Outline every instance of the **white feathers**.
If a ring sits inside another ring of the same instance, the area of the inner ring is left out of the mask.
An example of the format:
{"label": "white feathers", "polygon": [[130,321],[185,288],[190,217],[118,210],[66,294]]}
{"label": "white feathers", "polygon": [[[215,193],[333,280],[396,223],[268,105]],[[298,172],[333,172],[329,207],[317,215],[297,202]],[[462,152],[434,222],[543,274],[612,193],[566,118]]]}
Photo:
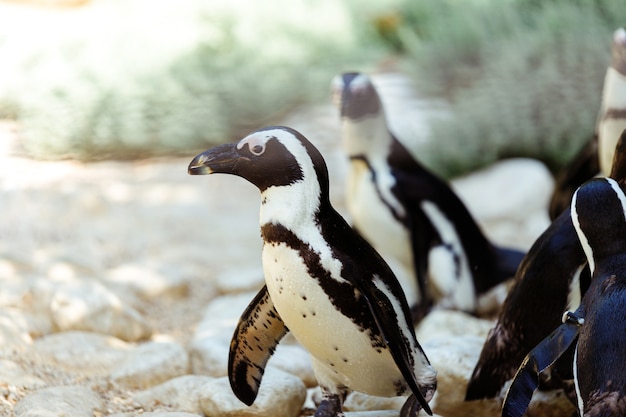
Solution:
{"label": "white feathers", "polygon": [[434,203],[426,200],[421,203],[422,209],[439,233],[443,245],[432,250],[429,257],[430,281],[442,297],[441,306],[453,307],[467,311],[474,311],[476,300],[472,276],[462,244],[453,225]]}
{"label": "white feathers", "polygon": [[576,210],[576,204],[575,204],[579,190],[576,190],[573,196],[572,201],[570,205],[571,218],[576,231],[580,242],[586,256],[590,268],[590,272],[593,276],[595,269],[595,265],[593,251],[585,235],[581,229],[580,224]]}

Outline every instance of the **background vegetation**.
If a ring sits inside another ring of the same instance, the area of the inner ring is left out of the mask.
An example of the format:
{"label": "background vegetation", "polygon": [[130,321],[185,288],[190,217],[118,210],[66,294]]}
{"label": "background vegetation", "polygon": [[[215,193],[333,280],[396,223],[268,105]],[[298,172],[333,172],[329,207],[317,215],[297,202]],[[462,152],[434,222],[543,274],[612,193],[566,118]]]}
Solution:
{"label": "background vegetation", "polygon": [[382,2],[317,0],[230,1],[190,0],[185,2],[100,0],[78,10],[63,13],[63,18],[46,20],[36,32],[0,24],[0,115],[19,119],[25,149],[32,155],[45,158],[70,157],[88,159],[177,153],[229,140],[260,125],[270,123],[297,105],[328,100],[328,82],[335,73],[354,68],[370,70],[392,55],[400,62],[400,68],[414,78],[421,93],[449,99],[454,113],[452,120],[434,122],[432,139],[417,150],[427,164],[448,178],[507,156],[528,156],[542,159],[554,169],[561,167],[593,133],[604,75],[609,62],[612,31],[626,24],[626,8],[621,0],[387,0]]}

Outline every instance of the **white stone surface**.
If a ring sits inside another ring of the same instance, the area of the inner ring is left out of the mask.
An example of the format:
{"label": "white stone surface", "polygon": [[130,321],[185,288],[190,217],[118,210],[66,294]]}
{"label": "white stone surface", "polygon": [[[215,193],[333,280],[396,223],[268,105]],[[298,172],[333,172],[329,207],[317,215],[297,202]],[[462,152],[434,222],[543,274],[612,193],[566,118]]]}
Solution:
{"label": "white stone surface", "polygon": [[227,378],[219,378],[205,385],[207,390],[200,400],[201,407],[205,414],[214,417],[251,417],[262,416],[285,417],[294,417],[298,416],[306,397],[306,388],[300,379],[290,374],[274,368],[268,368],[265,373],[256,399],[252,406],[248,407],[238,399],[233,393]]}
{"label": "white stone surface", "polygon": [[86,374],[107,374],[122,361],[126,359],[130,352],[132,346],[122,340],[109,336],[87,332],[72,331],[49,335],[36,340],[33,345],[33,350],[38,360],[58,366],[64,369],[77,370]]}
{"label": "white stone surface", "polygon": [[113,369],[110,376],[112,381],[129,387],[140,388],[142,389],[162,383],[173,378],[187,374],[189,370],[189,359],[186,351],[180,344],[171,342],[167,343],[153,342],[150,342],[140,345],[131,352],[129,354],[123,362]]}
{"label": "white stone surface", "polygon": [[133,400],[141,405],[146,409],[150,409],[156,405],[164,404],[177,410],[192,413],[203,414],[200,404],[199,399],[206,391],[206,384],[214,380],[212,377],[196,375],[184,375],[169,380],[163,383],[139,392],[134,396]]}
{"label": "white stone surface", "polygon": [[34,392],[26,397],[17,404],[15,408],[15,413],[16,417],[66,416],[78,417],[93,417],[95,413],[102,413],[104,406],[103,402],[99,395],[89,389],[78,386],[60,386],[42,389]]}
{"label": "white stone surface", "polygon": [[204,312],[203,318],[197,327],[189,347],[191,365],[193,373],[217,377],[227,375],[227,362],[230,343],[233,333],[241,315],[258,292],[258,291],[248,292],[220,297],[213,300],[209,303]]}
{"label": "white stone surface", "polygon": [[152,333],[152,329],[144,317],[134,308],[124,304],[122,300],[100,283],[93,281],[70,281],[59,286],[54,293],[51,300],[50,309],[54,322],[60,331],[78,330],[94,332],[111,335],[126,341],[136,341],[148,338]]}

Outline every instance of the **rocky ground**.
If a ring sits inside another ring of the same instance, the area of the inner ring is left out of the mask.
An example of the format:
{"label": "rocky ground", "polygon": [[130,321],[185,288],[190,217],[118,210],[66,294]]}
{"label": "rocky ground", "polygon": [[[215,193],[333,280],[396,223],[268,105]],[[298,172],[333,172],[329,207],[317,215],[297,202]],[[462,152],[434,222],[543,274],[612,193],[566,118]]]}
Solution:
{"label": "rocky ground", "polygon": [[[0,176],[0,415],[23,417],[49,416],[149,416],[295,416],[312,413],[315,384],[307,354],[293,339],[284,341],[270,362],[256,405],[248,408],[233,397],[225,377],[229,338],[240,314],[262,284],[258,214],[259,199],[257,189],[239,178],[226,176],[188,177],[186,169],[191,157],[123,162],[113,161],[85,164],[73,161],[50,162],[36,161],[23,157],[14,143],[19,134],[14,123],[1,123]],[[533,160],[509,160],[452,182],[454,186],[494,242],[527,249],[547,225],[546,205],[552,188],[552,178],[543,165]],[[440,311],[430,315],[418,329],[418,338],[439,373],[439,389],[432,408],[439,416],[494,416],[499,414],[497,401],[468,404],[462,402],[465,386],[486,335],[493,322],[453,312]],[[325,154],[331,174],[332,201],[343,212],[343,175],[346,166],[338,144],[338,119],[331,104],[296,111],[283,122],[307,135]],[[375,78],[388,105],[406,110],[391,120],[401,136],[424,139],[424,117],[445,115],[445,107],[416,99],[405,79],[397,75],[382,75]],[[356,394],[347,401],[348,415],[395,416],[404,399],[378,399]]]}

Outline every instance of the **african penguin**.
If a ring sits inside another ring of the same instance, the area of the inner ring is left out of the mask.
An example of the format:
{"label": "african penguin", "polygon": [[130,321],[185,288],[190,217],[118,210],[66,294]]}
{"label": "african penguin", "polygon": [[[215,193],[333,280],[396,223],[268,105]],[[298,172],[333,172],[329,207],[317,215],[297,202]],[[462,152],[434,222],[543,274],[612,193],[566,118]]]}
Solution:
{"label": "african penguin", "polygon": [[503,407],[503,416],[522,417],[536,387],[539,373],[558,360],[570,347],[574,348],[573,358],[569,359],[573,367],[575,402],[580,417],[626,416],[626,367],[623,360],[626,355],[626,196],[618,183],[611,178],[598,178],[586,182],[575,192],[571,206],[571,217],[592,274],[591,285],[583,297],[580,307],[573,313],[567,312],[564,316],[564,323],[547,338],[531,351],[518,371],[508,391]]}
{"label": "african penguin", "polygon": [[[466,400],[472,400],[495,397],[500,393],[507,381],[511,380],[526,355],[540,342],[559,326],[563,311],[577,309],[583,296],[590,284],[591,275],[584,252],[576,233],[569,209],[556,219],[532,245],[516,274],[514,283],[507,296],[494,328],[490,331],[484,344],[478,361],[474,369],[466,390]],[[622,188],[626,188],[626,129],[617,142],[611,174]]]}
{"label": "african penguin", "polygon": [[613,34],[611,62],[607,70],[604,81],[600,108],[596,124],[594,137],[584,145],[572,161],[559,175],[556,180],[555,189],[549,207],[549,215],[552,220],[569,208],[571,197],[576,188],[589,179],[599,174],[603,176],[609,176],[616,143],[622,131],[626,126],[626,32],[625,28],[619,28]]}
{"label": "african penguin", "polygon": [[382,103],[375,87],[367,75],[354,72],[336,76],[331,83],[334,100],[340,112],[342,129],[342,146],[349,159],[349,169],[347,181],[346,204],[354,228],[387,259],[398,260],[403,266],[403,271],[397,274],[417,321],[426,314],[431,304],[475,313],[477,306],[477,297],[496,285],[513,276],[524,254],[520,251],[498,248],[489,242],[465,206],[448,184],[429,171],[413,157],[407,149],[388,129]]}
{"label": "african penguin", "polygon": [[311,355],[314,371],[324,397],[315,416],[342,416],[342,402],[349,391],[354,390],[377,396],[392,396],[410,394],[401,412],[401,416],[415,416],[421,407],[431,415],[428,403],[436,390],[436,374],[415,337],[409,310],[401,288],[389,267],[376,251],[351,228],[330,204],[328,172],[322,155],[302,134],[288,127],[268,127],[254,132],[234,144],[222,145],[195,156],[187,171],[193,175],[217,173],[237,174],[257,186],[261,193],[260,224],[263,243],[262,260],[266,283],[242,316],[232,339],[229,360],[229,379],[234,393],[242,402],[251,405],[255,400],[266,363],[283,336],[290,331]]}

